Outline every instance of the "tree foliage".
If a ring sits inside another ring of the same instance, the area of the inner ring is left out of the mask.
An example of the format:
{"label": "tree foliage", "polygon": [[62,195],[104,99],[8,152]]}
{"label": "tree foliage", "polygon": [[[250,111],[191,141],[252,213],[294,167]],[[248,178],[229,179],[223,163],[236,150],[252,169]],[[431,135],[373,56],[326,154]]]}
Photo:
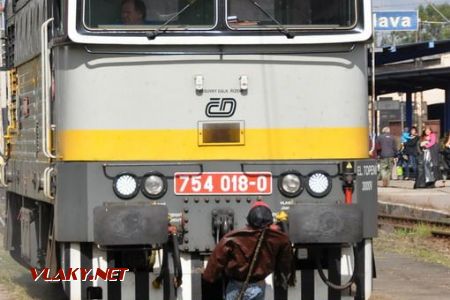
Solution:
{"label": "tree foliage", "polygon": [[380,39],[377,44],[381,45],[404,44],[425,41],[433,41],[450,39],[450,21],[450,4],[446,4],[434,5],[435,9],[429,4],[425,6],[421,4],[418,8],[420,23],[418,32],[403,32],[395,31],[388,33],[383,33],[376,37]]}
{"label": "tree foliage", "polygon": [[[450,39],[450,22],[448,22],[450,18],[450,4],[442,4],[440,5],[434,5],[441,14],[439,14],[431,5],[423,6],[424,5],[419,6],[419,17],[421,22],[420,35],[421,40],[424,41]],[[428,22],[443,22],[436,24],[426,22]]]}

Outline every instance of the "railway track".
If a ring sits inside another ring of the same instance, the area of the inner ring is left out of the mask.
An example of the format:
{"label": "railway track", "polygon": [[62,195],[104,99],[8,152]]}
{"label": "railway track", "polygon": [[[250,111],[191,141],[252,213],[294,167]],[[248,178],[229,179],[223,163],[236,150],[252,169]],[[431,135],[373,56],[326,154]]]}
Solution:
{"label": "railway track", "polygon": [[418,225],[426,225],[430,227],[430,232],[433,237],[443,238],[450,239],[450,221],[444,221],[433,220],[403,216],[399,216],[383,214],[378,214],[378,225],[391,225],[397,228],[401,229],[412,230]]}

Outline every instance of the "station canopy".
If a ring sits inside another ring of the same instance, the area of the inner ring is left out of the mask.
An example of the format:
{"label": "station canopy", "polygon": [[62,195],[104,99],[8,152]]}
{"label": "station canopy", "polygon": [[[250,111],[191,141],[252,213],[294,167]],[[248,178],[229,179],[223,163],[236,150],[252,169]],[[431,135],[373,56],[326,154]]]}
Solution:
{"label": "station canopy", "polygon": [[[417,92],[436,88],[445,89],[450,88],[450,66],[448,67],[428,68],[413,68],[406,70],[392,71],[392,70],[376,73],[376,95],[398,92]],[[450,40],[445,41],[425,42],[398,46],[394,48],[390,46],[382,48],[382,52],[377,52],[375,56],[376,67],[380,67],[384,65],[411,60],[412,63],[414,59],[450,52]],[[371,94],[371,77],[369,77],[369,91]],[[369,64],[371,58],[369,53]]]}

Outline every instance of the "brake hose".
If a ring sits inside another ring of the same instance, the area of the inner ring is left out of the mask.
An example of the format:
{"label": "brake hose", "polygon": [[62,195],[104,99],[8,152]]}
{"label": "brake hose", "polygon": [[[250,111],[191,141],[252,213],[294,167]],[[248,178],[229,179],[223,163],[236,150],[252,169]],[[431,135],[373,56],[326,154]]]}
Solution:
{"label": "brake hose", "polygon": [[356,249],[357,248],[353,247],[354,259],[354,266],[353,273],[351,277],[348,282],[342,285],[340,285],[333,283],[325,276],[320,260],[320,256],[318,255],[315,256],[315,259],[318,270],[319,275],[323,282],[328,286],[333,289],[338,290],[343,290],[348,288],[354,283],[358,267],[358,265],[356,257]]}
{"label": "brake hose", "polygon": [[182,267],[180,254],[178,241],[178,237],[176,232],[172,233],[173,256],[174,266],[174,282],[175,288],[177,288],[181,286],[182,282]]}

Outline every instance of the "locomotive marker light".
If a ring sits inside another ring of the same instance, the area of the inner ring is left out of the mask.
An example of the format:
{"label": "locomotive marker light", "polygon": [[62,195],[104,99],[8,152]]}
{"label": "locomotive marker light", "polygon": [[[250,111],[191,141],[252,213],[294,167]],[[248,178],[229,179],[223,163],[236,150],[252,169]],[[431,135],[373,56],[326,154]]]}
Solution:
{"label": "locomotive marker light", "polygon": [[152,174],[147,174],[143,179],[142,189],[142,193],[147,197],[151,199],[157,199],[161,197],[166,193],[167,189],[167,181],[165,177],[161,174],[157,173],[150,173]]}
{"label": "locomotive marker light", "polygon": [[123,173],[116,176],[113,182],[113,189],[115,193],[119,198],[127,200],[132,198],[136,196],[138,192],[138,183],[135,175],[128,173]]}
{"label": "locomotive marker light", "polygon": [[303,190],[304,189],[303,184],[301,178],[298,174],[292,173],[284,173],[279,179],[278,183],[278,187],[280,191],[284,196],[292,198],[298,196]]}
{"label": "locomotive marker light", "polygon": [[352,196],[354,188],[354,180],[356,175],[354,166],[355,166],[354,162],[345,162],[345,160],[342,164],[343,170],[342,180],[344,181],[343,187],[345,198],[345,203],[348,204],[352,204]]}
{"label": "locomotive marker light", "polygon": [[315,172],[310,175],[307,181],[306,190],[307,188],[308,193],[314,197],[318,198],[323,197],[328,194],[331,190],[332,185],[330,177],[326,173],[322,172],[318,171],[320,172]]}

